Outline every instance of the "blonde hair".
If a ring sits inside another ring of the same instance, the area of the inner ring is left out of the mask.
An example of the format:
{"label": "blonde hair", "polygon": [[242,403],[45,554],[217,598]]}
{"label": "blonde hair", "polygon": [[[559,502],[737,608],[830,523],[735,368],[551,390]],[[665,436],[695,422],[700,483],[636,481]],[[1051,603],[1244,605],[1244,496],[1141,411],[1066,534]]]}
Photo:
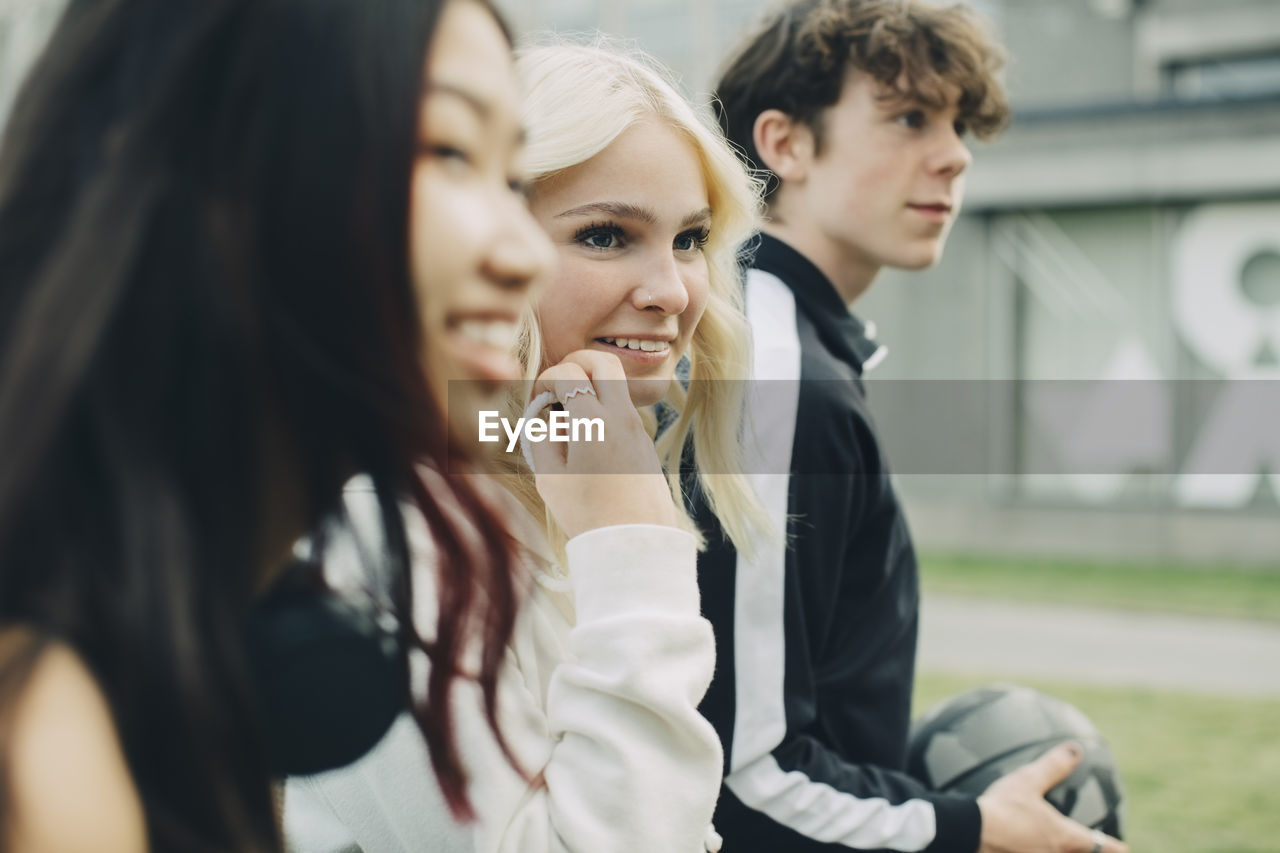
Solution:
{"label": "blonde hair", "polygon": [[[702,117],[651,59],[639,52],[597,42],[593,45],[558,43],[527,47],[517,52],[517,71],[525,89],[524,120],[528,135],[526,159],[532,194],[536,195],[540,183],[599,154],[629,127],[642,120],[658,118],[685,136],[696,152],[707,186],[712,221],[704,250],[710,287],[707,306],[693,334],[689,354],[689,388],[674,378],[662,402],[677,415],[655,444],[684,525],[699,534],[685,512],[681,476],[681,456],[691,438],[699,487],[735,547],[747,553],[768,524],[741,468],[744,381],[750,369],[750,331],[743,309],[740,254],[744,242],[758,229],[761,190],[709,118]],[[508,485],[536,517],[545,518],[549,542],[561,556],[566,537],[546,511],[523,460],[512,458],[507,463],[517,474]],[[530,382],[536,377],[545,356],[535,306],[526,315],[519,337],[519,354]],[[511,400],[512,411],[522,410],[529,394],[527,386],[521,399]],[[652,433],[656,428],[656,418],[651,410],[643,413]]]}

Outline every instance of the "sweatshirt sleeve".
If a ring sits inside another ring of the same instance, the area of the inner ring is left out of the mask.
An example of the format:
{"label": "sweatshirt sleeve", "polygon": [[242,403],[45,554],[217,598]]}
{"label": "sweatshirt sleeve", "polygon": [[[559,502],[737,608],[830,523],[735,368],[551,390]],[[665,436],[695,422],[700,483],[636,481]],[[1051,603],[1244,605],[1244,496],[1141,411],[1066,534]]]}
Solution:
{"label": "sweatshirt sleeve", "polygon": [[[444,803],[418,726],[405,714],[379,746],[354,765],[311,777],[289,779],[284,821],[291,853],[425,853],[463,849],[484,853],[703,852],[721,780],[722,753],[715,731],[697,710],[715,666],[712,628],[699,613],[695,540],[687,532],[662,526],[628,525],[591,530],[567,543],[576,620],[537,591],[523,607],[497,683],[498,723],[518,766],[511,764],[486,720],[482,694],[475,680],[459,678],[451,690],[455,738],[468,778],[468,797],[477,818],[465,827],[455,822]],[[415,558],[415,610],[420,629],[431,638],[437,607],[431,566],[436,555],[422,524],[407,527]],[[413,683],[425,685],[430,664],[419,654],[413,659]]]}
{"label": "sweatshirt sleeve", "polygon": [[471,799],[482,812],[477,829],[477,850],[528,853],[543,851],[703,851],[718,791],[722,756],[716,732],[696,710],[714,670],[714,642],[710,627],[700,614],[695,570],[696,548],[692,535],[674,528],[649,525],[624,525],[594,530],[574,538],[567,546],[577,619],[569,634],[570,658],[559,662],[551,674],[544,718],[526,691],[512,685],[507,697],[526,702],[516,713],[526,724],[503,730],[527,740],[542,760],[528,766],[544,783],[514,789],[502,783],[503,767],[475,768]]}

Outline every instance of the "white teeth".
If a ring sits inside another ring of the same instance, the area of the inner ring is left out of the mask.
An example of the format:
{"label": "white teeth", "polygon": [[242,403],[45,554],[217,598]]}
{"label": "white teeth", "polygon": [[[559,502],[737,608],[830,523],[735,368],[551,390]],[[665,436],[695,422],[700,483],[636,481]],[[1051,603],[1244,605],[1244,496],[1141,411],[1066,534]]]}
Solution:
{"label": "white teeth", "polygon": [[498,320],[492,321],[469,320],[458,323],[457,330],[464,337],[470,340],[496,348],[509,351],[513,348],[518,330],[516,324],[506,321]]}
{"label": "white teeth", "polygon": [[515,343],[518,329],[515,323],[491,323],[489,327],[489,343],[496,347],[507,350],[512,349]]}
{"label": "white teeth", "polygon": [[669,348],[669,343],[664,341],[607,337],[603,337],[599,339],[618,347],[649,352],[666,352]]}

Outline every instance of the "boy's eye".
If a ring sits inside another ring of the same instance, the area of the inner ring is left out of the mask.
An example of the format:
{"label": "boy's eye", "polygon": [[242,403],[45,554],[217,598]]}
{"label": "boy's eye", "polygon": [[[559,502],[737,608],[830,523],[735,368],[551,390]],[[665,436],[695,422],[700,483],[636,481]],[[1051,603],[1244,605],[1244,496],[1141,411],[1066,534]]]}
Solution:
{"label": "boy's eye", "polygon": [[897,118],[897,122],[903,126],[912,129],[919,129],[923,127],[925,123],[925,116],[923,111],[919,110],[911,110],[901,115]]}
{"label": "boy's eye", "polygon": [[952,125],[957,136],[962,138],[967,135],[969,128],[967,122],[960,120],[956,120]]}

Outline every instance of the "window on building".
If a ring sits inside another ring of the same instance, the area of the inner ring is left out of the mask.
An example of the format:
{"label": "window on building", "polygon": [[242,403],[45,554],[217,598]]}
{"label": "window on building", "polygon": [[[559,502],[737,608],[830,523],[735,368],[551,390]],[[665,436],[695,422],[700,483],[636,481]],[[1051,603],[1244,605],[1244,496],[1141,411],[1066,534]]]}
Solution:
{"label": "window on building", "polygon": [[1179,61],[1165,65],[1166,90],[1174,97],[1181,100],[1215,100],[1271,94],[1280,95],[1280,48],[1269,52],[1240,55],[1213,56]]}

